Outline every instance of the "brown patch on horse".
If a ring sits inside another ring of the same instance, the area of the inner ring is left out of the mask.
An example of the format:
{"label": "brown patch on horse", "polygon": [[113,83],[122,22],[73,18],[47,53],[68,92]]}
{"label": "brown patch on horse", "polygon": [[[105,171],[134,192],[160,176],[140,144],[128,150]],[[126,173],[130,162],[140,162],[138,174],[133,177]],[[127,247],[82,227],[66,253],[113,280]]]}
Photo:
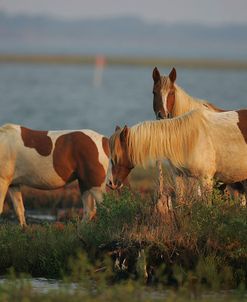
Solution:
{"label": "brown patch on horse", "polygon": [[109,158],[110,154],[109,143],[109,139],[105,137],[103,137],[102,140],[102,146],[105,153],[108,158]]}
{"label": "brown patch on horse", "polygon": [[165,116],[165,112],[164,111],[162,98],[161,87],[161,81],[154,83],[153,88],[153,109],[156,116],[158,112],[161,112],[162,116]]}
{"label": "brown patch on horse", "polygon": [[[121,130],[119,129],[111,136],[110,141],[110,146],[112,161],[112,172],[113,182],[110,186],[114,189],[118,189],[125,181],[130,172],[134,167],[130,161],[127,150],[127,145],[129,132],[129,128],[126,126]],[[115,154],[118,153],[120,154]]]}
{"label": "brown patch on horse", "polygon": [[103,165],[99,161],[99,153],[96,145],[92,139],[87,135],[82,132],[78,131],[62,135],[56,140],[55,146],[53,154],[53,162],[54,168],[58,175],[67,183],[73,180],[78,179],[81,192],[85,192],[93,187],[97,187],[101,186],[105,179],[106,174]]}
{"label": "brown patch on horse", "polygon": [[235,111],[238,113],[239,121],[237,124],[244,138],[246,143],[247,143],[247,110],[237,110],[239,111]]}
{"label": "brown patch on horse", "polygon": [[167,97],[167,109],[168,113],[171,113],[173,109],[175,101],[175,92],[173,88],[172,91],[171,89]]}
{"label": "brown patch on horse", "polygon": [[51,154],[52,148],[52,142],[51,138],[47,135],[49,131],[38,131],[29,129],[24,127],[20,127],[21,129],[21,136],[25,147],[32,148],[34,148],[40,155],[44,156],[48,156]]}

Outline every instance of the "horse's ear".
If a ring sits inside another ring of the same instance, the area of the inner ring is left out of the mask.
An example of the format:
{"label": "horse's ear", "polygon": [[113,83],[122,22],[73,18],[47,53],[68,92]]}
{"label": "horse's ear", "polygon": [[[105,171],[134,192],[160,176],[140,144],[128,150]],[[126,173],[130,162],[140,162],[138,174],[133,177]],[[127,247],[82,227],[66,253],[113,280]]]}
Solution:
{"label": "horse's ear", "polygon": [[176,71],[177,70],[173,67],[169,75],[169,78],[172,83],[174,83],[176,80],[177,75]]}
{"label": "horse's ear", "polygon": [[127,137],[129,130],[129,128],[127,126],[126,124],[120,134],[120,141],[122,142],[126,142]]}
{"label": "horse's ear", "polygon": [[115,130],[115,132],[121,129],[119,125],[116,125]]}
{"label": "horse's ear", "polygon": [[156,66],[153,70],[152,76],[153,78],[154,83],[155,83],[159,82],[161,78],[160,73],[157,67]]}

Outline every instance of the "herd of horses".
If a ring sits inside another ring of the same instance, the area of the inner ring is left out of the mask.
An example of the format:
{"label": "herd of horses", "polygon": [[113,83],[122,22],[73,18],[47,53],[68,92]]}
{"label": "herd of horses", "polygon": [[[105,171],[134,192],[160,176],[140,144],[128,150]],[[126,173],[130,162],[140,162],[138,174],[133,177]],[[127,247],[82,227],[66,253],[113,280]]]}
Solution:
{"label": "herd of horses", "polygon": [[213,187],[214,181],[220,181],[227,185],[240,187],[243,193],[247,193],[247,120],[247,110],[227,111],[221,109],[206,101],[196,99],[190,96],[176,84],[177,71],[173,68],[168,76],[161,76],[156,66],[153,71],[153,108],[157,120],[145,121],[131,127],[117,127],[112,136],[108,138],[91,130],[61,131],[36,131],[18,125],[8,124],[0,127],[0,142],[1,146],[0,163],[0,213],[2,213],[5,196],[9,192],[19,221],[22,226],[26,225],[21,189],[22,184],[33,188],[49,190],[62,187],[74,180],[78,180],[83,203],[85,217],[90,218],[95,214],[97,201],[101,203],[106,187],[116,190],[121,187],[131,170],[138,165],[144,166],[151,162],[167,159],[176,177],[176,182],[181,186],[183,185],[182,176],[192,177],[198,179],[201,187],[210,192]]}

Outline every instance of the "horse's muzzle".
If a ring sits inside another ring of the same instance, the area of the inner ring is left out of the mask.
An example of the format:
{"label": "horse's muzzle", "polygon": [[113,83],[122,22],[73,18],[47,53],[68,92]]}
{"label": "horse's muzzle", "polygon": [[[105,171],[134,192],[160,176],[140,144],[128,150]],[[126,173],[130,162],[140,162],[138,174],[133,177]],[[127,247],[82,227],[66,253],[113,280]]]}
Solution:
{"label": "horse's muzzle", "polygon": [[123,185],[120,181],[116,181],[116,183],[113,183],[110,179],[106,184],[106,186],[112,190],[116,190],[121,188]]}
{"label": "horse's muzzle", "polygon": [[164,119],[163,115],[162,114],[160,110],[156,115],[156,118],[157,120]]}

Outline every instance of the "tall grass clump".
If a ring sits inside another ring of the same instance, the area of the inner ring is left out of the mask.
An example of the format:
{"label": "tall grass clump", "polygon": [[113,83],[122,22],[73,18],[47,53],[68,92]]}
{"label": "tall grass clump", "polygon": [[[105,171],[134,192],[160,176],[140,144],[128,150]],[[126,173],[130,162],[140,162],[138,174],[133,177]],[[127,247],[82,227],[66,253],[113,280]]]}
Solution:
{"label": "tall grass clump", "polygon": [[28,273],[33,276],[52,277],[57,277],[62,276],[63,271],[66,270],[68,260],[71,255],[75,255],[78,249],[81,248],[81,244],[76,234],[76,227],[72,224],[64,225],[60,224],[37,226],[39,225],[28,226],[27,229],[23,230],[18,225],[0,225],[0,274],[6,273],[9,268],[13,268],[17,272],[23,272]]}
{"label": "tall grass clump", "polygon": [[[171,225],[169,221],[162,217],[156,208],[154,200],[147,197],[142,199],[139,195],[126,191],[121,195],[108,194],[98,209],[97,218],[93,221],[80,224],[78,231],[79,236],[91,253],[92,247],[96,250],[106,246],[116,254],[120,255],[118,261],[122,263],[128,263],[132,266],[129,270],[134,274],[136,278],[140,277],[137,268],[141,257],[146,260],[143,267],[147,282],[157,282],[166,285],[172,284],[181,287],[195,283],[198,289],[202,284],[205,288],[216,289],[234,288],[247,285],[247,209],[222,196],[217,190],[213,194],[213,205],[208,205],[206,201],[207,195],[199,198],[195,195],[190,194],[187,202],[178,206],[174,205],[174,224]],[[134,270],[133,269],[133,257],[135,257]]]}
{"label": "tall grass clump", "polygon": [[123,235],[130,232],[134,225],[136,224],[146,216],[145,213],[148,209],[147,200],[143,199],[140,195],[133,193],[125,189],[120,195],[113,193],[106,194],[104,198],[104,202],[98,205],[97,210],[97,214],[96,219],[90,222],[85,221],[81,223],[78,230],[80,238],[82,239],[87,246],[91,245],[96,246],[119,240],[125,240],[129,239]]}

